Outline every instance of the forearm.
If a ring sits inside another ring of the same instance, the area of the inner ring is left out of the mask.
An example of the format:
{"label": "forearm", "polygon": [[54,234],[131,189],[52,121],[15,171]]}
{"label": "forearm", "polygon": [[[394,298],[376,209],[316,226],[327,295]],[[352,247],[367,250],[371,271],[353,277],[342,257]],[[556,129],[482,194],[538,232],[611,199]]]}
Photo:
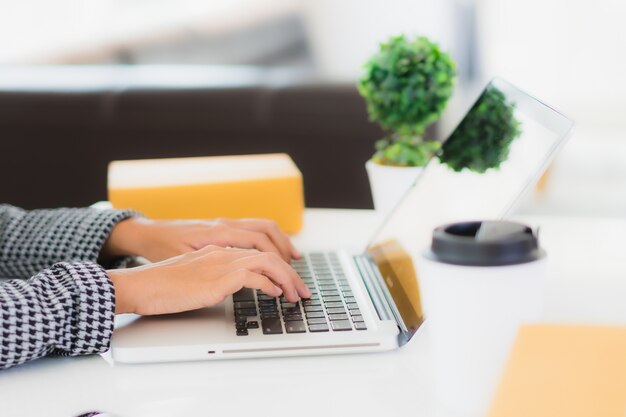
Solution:
{"label": "forearm", "polygon": [[113,229],[120,222],[137,214],[131,211],[99,210],[88,208],[65,208],[50,210],[40,210],[26,211],[12,206],[0,205],[0,276],[17,277],[29,277],[55,263],[65,261],[83,261],[96,262],[108,237]]}
{"label": "forearm", "polygon": [[59,263],[27,280],[12,280],[0,285],[0,369],[9,367],[53,353],[71,356],[104,352],[108,349],[113,330],[115,303],[115,294],[113,285],[103,268],[96,264],[88,262],[84,263]]}

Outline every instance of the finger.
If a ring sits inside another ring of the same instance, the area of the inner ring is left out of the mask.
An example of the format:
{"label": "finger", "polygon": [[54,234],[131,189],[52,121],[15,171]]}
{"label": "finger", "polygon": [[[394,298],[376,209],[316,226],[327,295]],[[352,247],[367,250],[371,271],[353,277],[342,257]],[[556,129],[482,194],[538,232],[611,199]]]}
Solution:
{"label": "finger", "polygon": [[205,265],[211,268],[219,267],[228,272],[235,270],[231,262],[253,256],[259,255],[261,252],[255,249],[243,249],[226,247],[228,248],[217,247],[218,249],[209,251],[201,250],[194,252],[195,256],[200,258],[202,265]]}
{"label": "finger", "polygon": [[243,219],[239,220],[231,220],[226,222],[232,227],[263,233],[267,235],[272,242],[279,250],[281,256],[288,261],[293,257],[295,248],[293,246],[288,236],[282,232],[276,223],[270,220],[250,219]]}
{"label": "finger", "polygon": [[302,256],[301,252],[297,250],[295,246],[293,244],[289,236],[285,233],[281,232],[284,236],[287,241],[288,240],[290,253],[292,258],[296,259],[300,259],[303,257]]}
{"label": "finger", "polygon": [[272,242],[268,236],[263,233],[242,229],[234,228],[231,228],[225,233],[225,237],[223,241],[225,245],[234,246],[239,248],[256,249],[262,252],[270,252],[275,253],[280,256],[282,255],[278,247]]}
{"label": "finger", "polygon": [[233,262],[233,266],[240,268],[242,267],[253,271],[265,275],[282,288],[285,298],[291,302],[296,302],[301,297],[307,298],[311,296],[310,290],[290,265],[283,260],[278,255],[271,253],[262,253],[257,255],[239,259]]}
{"label": "finger", "polygon": [[267,276],[243,268],[231,272],[223,276],[220,280],[220,284],[225,292],[224,291],[225,297],[234,293],[245,287],[261,290],[266,294],[273,297],[278,297],[283,293],[282,289],[274,284]]}
{"label": "finger", "polygon": [[[228,264],[237,259],[255,255],[261,253],[257,250],[253,249],[244,249],[228,247],[223,247],[215,245],[207,245],[201,249],[181,255],[186,259],[186,261],[191,263],[201,261],[200,265],[205,265],[210,268],[222,267],[224,271],[231,271],[233,267],[228,267]],[[172,258],[172,262],[178,262],[179,257]]]}
{"label": "finger", "polygon": [[240,248],[231,246],[207,245],[195,251],[200,254],[205,254],[215,252],[229,252],[235,254],[240,254],[245,252],[258,253],[258,251],[244,248]]}
{"label": "finger", "polygon": [[276,223],[269,221],[264,221],[261,220],[257,221],[250,221],[250,224],[257,228],[257,231],[264,233],[268,236],[271,240],[280,250],[281,255],[285,260],[289,261],[292,256],[292,247],[291,243],[289,239],[279,228]]}

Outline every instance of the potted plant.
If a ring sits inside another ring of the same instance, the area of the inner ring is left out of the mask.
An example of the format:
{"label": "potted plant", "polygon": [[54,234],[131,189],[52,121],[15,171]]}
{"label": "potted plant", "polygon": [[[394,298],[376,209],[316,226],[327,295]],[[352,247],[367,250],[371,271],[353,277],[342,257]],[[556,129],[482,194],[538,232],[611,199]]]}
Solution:
{"label": "potted plant", "polygon": [[424,137],[424,133],[429,125],[438,120],[453,91],[456,74],[456,66],[448,54],[440,50],[439,46],[425,37],[408,38],[402,35],[390,38],[387,42],[381,44],[378,52],[365,64],[364,73],[358,84],[359,92],[366,102],[370,120],[379,124],[387,134],[376,143],[376,151],[366,165],[376,209],[383,213],[393,207],[412,184],[432,155],[440,149],[439,142]]}

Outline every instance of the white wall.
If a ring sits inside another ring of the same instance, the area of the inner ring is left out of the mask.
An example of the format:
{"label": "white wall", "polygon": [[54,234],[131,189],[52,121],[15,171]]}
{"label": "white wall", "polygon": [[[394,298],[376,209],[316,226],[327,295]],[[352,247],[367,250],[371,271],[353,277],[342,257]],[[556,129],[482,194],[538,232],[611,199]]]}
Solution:
{"label": "white wall", "polygon": [[394,35],[405,33],[409,35],[418,34],[427,36],[439,43],[444,50],[449,51],[454,49],[455,34],[453,22],[454,17],[452,1],[448,0],[303,0],[303,14],[317,66],[322,73],[333,78],[355,80],[360,76],[363,65],[369,57],[377,51],[379,43]]}
{"label": "white wall", "polygon": [[625,217],[626,213],[626,108],[626,2],[615,0],[476,0],[478,9],[479,44],[484,78],[500,75],[552,104],[576,122],[577,126],[574,135],[554,165],[547,192],[525,209],[529,212],[543,214],[563,214]]}
{"label": "white wall", "polygon": [[626,48],[626,2],[619,0],[477,0],[478,14],[479,42],[482,54],[482,67],[485,78],[499,75],[541,96],[575,119],[580,125],[605,129],[626,127]]}

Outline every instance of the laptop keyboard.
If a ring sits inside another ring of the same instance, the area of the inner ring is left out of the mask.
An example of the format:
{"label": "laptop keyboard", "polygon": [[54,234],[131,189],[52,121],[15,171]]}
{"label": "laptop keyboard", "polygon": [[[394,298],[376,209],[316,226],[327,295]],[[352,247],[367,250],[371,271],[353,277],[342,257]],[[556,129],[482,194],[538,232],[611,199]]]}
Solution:
{"label": "laptop keyboard", "polygon": [[240,336],[247,336],[251,331],[259,331],[267,335],[289,333],[295,333],[363,330],[367,329],[356,301],[337,255],[333,253],[316,252],[306,254],[299,260],[292,261],[292,266],[311,290],[312,296],[308,299],[302,299],[296,303],[288,302],[283,296],[276,298],[267,295],[258,290],[245,288],[233,294],[236,334]]}

